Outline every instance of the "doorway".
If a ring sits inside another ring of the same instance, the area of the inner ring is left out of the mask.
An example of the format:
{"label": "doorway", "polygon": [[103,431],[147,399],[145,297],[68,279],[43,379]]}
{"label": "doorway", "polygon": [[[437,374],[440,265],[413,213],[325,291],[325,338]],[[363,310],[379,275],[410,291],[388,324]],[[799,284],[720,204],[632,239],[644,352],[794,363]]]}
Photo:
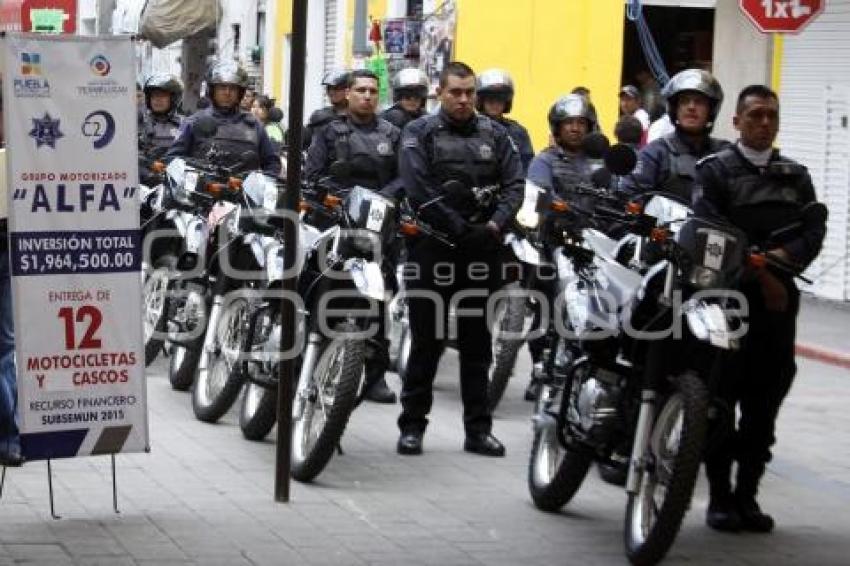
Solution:
{"label": "doorway", "polygon": [[[674,6],[649,6],[643,5],[642,12],[666,68],[670,76],[684,69],[696,67],[711,71],[712,63],[715,12],[714,8],[690,8]],[[649,72],[645,56],[641,47],[636,24],[626,18],[624,24],[623,64],[621,78],[621,85],[631,84],[636,86],[643,92],[644,104],[652,119],[657,119],[664,111],[664,106],[659,94],[661,90]]]}

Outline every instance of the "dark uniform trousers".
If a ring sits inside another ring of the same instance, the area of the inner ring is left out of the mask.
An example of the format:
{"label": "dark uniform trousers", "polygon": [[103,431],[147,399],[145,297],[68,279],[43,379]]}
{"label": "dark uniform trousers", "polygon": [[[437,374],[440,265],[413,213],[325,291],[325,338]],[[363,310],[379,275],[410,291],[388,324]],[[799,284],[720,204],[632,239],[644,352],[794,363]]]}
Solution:
{"label": "dark uniform trousers", "polygon": [[[796,370],[794,351],[797,315],[799,308],[799,293],[793,281],[788,276],[781,278],[788,292],[788,306],[786,312],[768,311],[758,282],[746,284],[742,290],[749,303],[749,329],[743,340],[741,349],[732,354],[721,366],[714,384],[717,396],[725,404],[723,429],[727,431],[726,436],[721,435],[719,443],[711,448],[706,459],[706,471],[717,496],[729,491],[729,473],[733,460],[738,464],[736,491],[738,495],[755,497],[759,482],[772,455],[770,449],[775,442],[775,422],[781,405],[791,387]],[[741,415],[736,432],[730,434],[735,407],[739,403]]]}
{"label": "dark uniform trousers", "polygon": [[[408,298],[410,327],[412,340],[410,357],[401,395],[402,412],[397,423],[403,432],[425,430],[433,399],[432,387],[446,338],[449,332],[448,315],[453,295],[468,290],[481,290],[483,296],[467,297],[459,300],[456,306],[461,313],[457,318],[457,345],[460,356],[461,395],[464,408],[464,424],[467,435],[491,432],[492,422],[487,397],[489,367],[491,362],[491,337],[486,318],[488,296],[501,287],[502,280],[500,252],[486,252],[459,247],[452,249],[435,240],[424,237],[410,245],[408,262],[418,267],[418,273],[406,272],[405,283],[410,294]],[[416,296],[417,291],[434,292],[442,300]],[[447,265],[453,265],[453,281],[444,285],[439,283],[448,278],[449,269]],[[485,271],[481,265],[469,269],[472,263],[487,264],[486,279],[482,280]],[[485,314],[463,314],[464,309],[476,309]]]}

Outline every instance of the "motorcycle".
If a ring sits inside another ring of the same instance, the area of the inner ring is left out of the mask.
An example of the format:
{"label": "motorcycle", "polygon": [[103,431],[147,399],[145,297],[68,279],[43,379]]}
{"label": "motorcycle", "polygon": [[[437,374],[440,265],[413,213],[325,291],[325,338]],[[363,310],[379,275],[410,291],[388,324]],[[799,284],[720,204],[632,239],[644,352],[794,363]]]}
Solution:
{"label": "motorcycle", "polygon": [[[744,326],[738,314],[738,297],[730,292],[746,263],[746,239],[739,230],[697,218],[653,217],[646,214],[613,213],[605,208],[592,215],[612,217],[652,245],[656,262],[642,273],[623,265],[616,256],[617,242],[590,228],[557,230],[556,261],[563,304],[563,332],[548,332],[550,341],[534,423],[534,435],[529,463],[528,484],[532,500],[541,510],[554,511],[568,503],[577,492],[593,462],[621,470],[628,497],[625,525],[626,556],[634,564],[652,564],[662,559],[674,541],[690,502],[706,440],[710,402],[711,369],[722,353],[735,349]],[[669,202],[648,202],[645,211],[680,210]],[[554,208],[569,209],[562,202]],[[655,194],[651,200],[666,198]]]}
{"label": "motorcycle", "polygon": [[[377,250],[384,250],[394,240],[396,228],[396,206],[392,201],[371,190],[356,185],[344,199],[319,190],[316,195],[305,198],[304,207],[328,222],[319,222],[328,228],[302,227],[302,268],[299,275],[298,290],[301,301],[298,337],[302,340],[293,405],[293,432],[291,476],[298,481],[310,482],[325,468],[339,444],[352,412],[370,384],[364,382],[364,368],[369,332],[375,329],[377,302],[386,301],[384,278]],[[246,437],[256,439],[264,437],[273,425],[277,384],[275,371],[245,371],[250,383],[243,398],[240,424]],[[265,315],[256,317],[252,335],[246,338],[245,344],[271,343],[273,351],[280,321],[277,301],[267,304]],[[270,338],[256,338],[265,334]],[[264,333],[263,326],[271,329]]]}

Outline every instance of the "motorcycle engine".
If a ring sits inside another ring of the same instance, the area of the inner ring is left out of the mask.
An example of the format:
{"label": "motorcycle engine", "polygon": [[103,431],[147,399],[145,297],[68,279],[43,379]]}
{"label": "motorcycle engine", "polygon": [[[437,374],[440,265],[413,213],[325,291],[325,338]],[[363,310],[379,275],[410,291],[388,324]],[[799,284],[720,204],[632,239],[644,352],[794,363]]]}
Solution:
{"label": "motorcycle engine", "polygon": [[620,398],[622,391],[620,384],[622,377],[616,373],[600,368],[586,365],[576,369],[573,382],[572,399],[569,411],[569,420],[583,435],[587,441],[593,444],[605,444],[618,429],[620,424]]}

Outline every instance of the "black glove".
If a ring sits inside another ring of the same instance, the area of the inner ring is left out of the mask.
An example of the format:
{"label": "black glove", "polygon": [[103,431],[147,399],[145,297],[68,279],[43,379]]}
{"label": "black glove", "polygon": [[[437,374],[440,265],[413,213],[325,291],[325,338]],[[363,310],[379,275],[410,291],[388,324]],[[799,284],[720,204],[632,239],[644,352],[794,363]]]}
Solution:
{"label": "black glove", "polygon": [[494,230],[483,224],[479,225],[476,224],[469,227],[461,238],[459,243],[464,249],[488,252],[495,252],[499,247],[499,243],[498,235]]}

